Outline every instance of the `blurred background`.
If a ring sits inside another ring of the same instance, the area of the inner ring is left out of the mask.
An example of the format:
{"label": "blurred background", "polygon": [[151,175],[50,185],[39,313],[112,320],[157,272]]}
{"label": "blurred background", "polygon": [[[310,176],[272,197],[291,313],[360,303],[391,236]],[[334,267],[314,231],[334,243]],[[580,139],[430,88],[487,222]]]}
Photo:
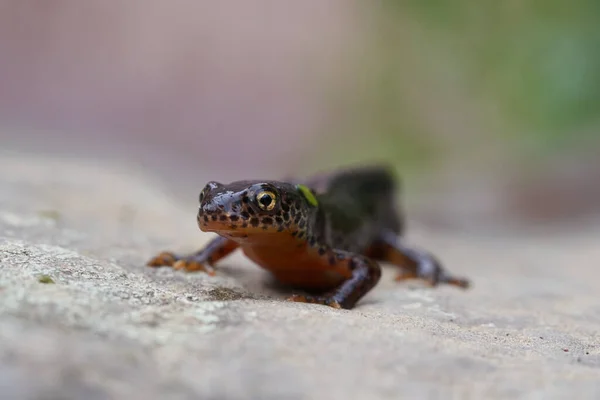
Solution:
{"label": "blurred background", "polygon": [[413,219],[438,228],[489,230],[510,227],[551,229],[556,224],[593,223],[600,213],[600,35],[600,2],[589,0],[563,1],[385,1],[311,0],[288,2],[262,0],[217,2],[175,0],[171,1],[23,0],[0,2],[0,143],[4,151],[48,154],[103,163],[123,162],[151,174],[165,190],[193,205],[205,180],[230,180],[305,175],[331,168],[384,161],[393,165],[403,177],[403,201]]}

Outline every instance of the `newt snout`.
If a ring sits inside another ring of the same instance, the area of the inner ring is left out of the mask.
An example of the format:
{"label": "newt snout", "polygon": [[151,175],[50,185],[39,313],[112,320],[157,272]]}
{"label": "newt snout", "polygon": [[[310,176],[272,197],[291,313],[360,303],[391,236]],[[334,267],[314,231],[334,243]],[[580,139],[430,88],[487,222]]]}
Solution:
{"label": "newt snout", "polygon": [[238,215],[240,206],[234,206],[235,202],[230,199],[225,199],[222,197],[230,197],[220,193],[219,195],[212,197],[207,196],[200,204],[197,217],[199,227],[202,231],[211,232],[226,230],[225,231],[237,229],[239,219]]}

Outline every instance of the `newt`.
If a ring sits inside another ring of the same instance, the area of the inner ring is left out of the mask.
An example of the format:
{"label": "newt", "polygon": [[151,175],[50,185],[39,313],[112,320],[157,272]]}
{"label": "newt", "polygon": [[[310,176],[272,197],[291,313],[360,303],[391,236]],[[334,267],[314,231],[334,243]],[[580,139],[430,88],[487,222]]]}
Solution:
{"label": "newt", "polygon": [[225,184],[211,181],[200,191],[197,218],[199,230],[219,234],[203,248],[192,254],[176,254],[172,252],[163,252],[152,258],[147,265],[152,267],[171,266],[176,270],[203,271],[211,275],[215,274],[215,264],[238,249],[257,265],[271,272],[278,281],[306,294],[290,296],[289,301],[321,304],[337,308],[350,309],[379,282],[381,275],[380,261],[399,266],[401,271],[396,280],[419,279],[432,286],[447,284],[466,289],[470,286],[470,280],[447,273],[436,257],[430,253],[410,246],[402,239],[405,229],[405,219],[396,204],[398,183],[394,173],[385,166],[369,166],[335,171],[327,175],[318,175],[302,182],[263,180],[241,181]]}

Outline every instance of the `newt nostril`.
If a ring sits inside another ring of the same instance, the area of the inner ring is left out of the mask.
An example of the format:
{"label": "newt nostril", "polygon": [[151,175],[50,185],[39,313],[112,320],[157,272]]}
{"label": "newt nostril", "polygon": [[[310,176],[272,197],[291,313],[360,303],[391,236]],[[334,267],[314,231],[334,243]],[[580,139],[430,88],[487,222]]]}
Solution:
{"label": "newt nostril", "polygon": [[232,203],[231,208],[231,212],[236,214],[242,211],[242,202],[240,201],[236,201]]}

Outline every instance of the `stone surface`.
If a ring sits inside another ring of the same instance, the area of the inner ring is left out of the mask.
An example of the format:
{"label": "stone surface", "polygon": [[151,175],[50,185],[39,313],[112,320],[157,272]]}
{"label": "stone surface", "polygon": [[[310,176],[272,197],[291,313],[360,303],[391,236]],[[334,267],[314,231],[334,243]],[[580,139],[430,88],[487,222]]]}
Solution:
{"label": "stone surface", "polygon": [[[75,160],[57,160],[2,154],[0,158],[0,391],[2,398],[103,399],[107,398],[150,399],[264,399],[525,398],[529,399],[598,398],[600,391],[600,277],[599,231],[574,229],[544,233],[483,233],[478,238],[445,231],[432,232],[412,224],[408,239],[438,253],[454,272],[471,276],[475,285],[468,293],[446,287],[431,290],[414,283],[393,283],[394,270],[386,268],[381,284],[352,311],[282,301],[291,292],[274,284],[268,275],[238,254],[222,262],[217,277],[144,267],[145,260],[162,249],[194,249],[211,237],[196,230],[194,198],[184,202],[161,189],[149,176],[126,166],[99,166]],[[40,283],[46,275],[54,283]]]}

